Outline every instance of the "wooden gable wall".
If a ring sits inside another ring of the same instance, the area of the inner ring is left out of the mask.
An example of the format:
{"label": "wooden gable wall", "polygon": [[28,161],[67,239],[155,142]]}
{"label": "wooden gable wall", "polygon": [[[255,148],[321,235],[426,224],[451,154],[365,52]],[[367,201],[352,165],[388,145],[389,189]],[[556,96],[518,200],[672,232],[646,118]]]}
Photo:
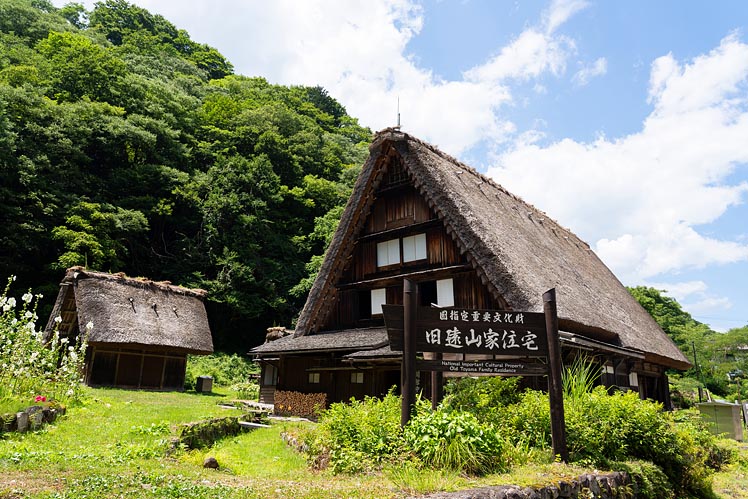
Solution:
{"label": "wooden gable wall", "polygon": [[[453,278],[453,290],[455,306],[468,308],[491,309],[501,308],[483,284],[437,216],[403,173],[396,168],[384,177],[361,233],[357,235],[352,254],[337,284],[336,301],[320,330],[332,330],[383,325],[382,316],[372,316],[370,310],[371,290],[386,288],[386,302],[390,304],[402,304],[402,280],[405,276],[424,286],[441,279]],[[426,258],[408,262],[403,261],[402,238],[425,233],[426,245]],[[399,240],[401,261],[393,265],[377,266],[377,245],[381,242]]]}

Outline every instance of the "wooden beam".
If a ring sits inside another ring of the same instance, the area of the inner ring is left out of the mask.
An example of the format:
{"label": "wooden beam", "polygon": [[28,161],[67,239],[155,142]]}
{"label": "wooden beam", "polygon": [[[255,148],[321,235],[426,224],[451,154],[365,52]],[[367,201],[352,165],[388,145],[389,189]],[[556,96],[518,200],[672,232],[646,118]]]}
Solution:
{"label": "wooden beam", "polygon": [[424,230],[432,227],[441,225],[441,221],[437,219],[433,219],[428,221],[396,228],[363,235],[357,239],[358,241],[363,242],[374,239],[380,239],[384,240],[390,238],[397,237],[399,234],[404,233],[416,232],[420,230]]}
{"label": "wooden beam", "polygon": [[472,270],[472,267],[468,265],[456,265],[452,266],[423,270],[376,278],[349,283],[342,283],[335,286],[341,290],[356,288],[362,286],[383,287],[389,284],[395,284],[400,283],[403,278],[412,279],[422,281],[444,276],[452,275],[456,273],[468,271]]}

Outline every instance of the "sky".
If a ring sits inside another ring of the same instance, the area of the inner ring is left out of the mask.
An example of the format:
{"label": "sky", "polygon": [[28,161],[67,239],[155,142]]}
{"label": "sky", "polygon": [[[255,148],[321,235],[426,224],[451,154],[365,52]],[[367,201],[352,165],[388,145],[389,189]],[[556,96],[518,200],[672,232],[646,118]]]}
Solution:
{"label": "sky", "polygon": [[269,82],[290,85],[321,85],[363,124],[375,131],[397,124],[398,102],[402,129],[485,173],[583,238],[626,286],[648,285],[666,291],[697,319],[720,331],[748,324],[748,2],[737,0],[706,2],[691,0],[629,0],[625,2],[581,0],[262,0],[134,0],[135,4],[162,15],[195,40],[215,47],[234,64],[236,74],[265,77]]}

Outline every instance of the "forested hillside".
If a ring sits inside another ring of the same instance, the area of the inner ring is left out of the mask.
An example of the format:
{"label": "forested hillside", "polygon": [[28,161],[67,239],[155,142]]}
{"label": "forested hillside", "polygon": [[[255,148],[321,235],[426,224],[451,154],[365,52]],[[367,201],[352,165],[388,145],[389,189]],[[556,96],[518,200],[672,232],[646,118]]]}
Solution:
{"label": "forested hillside", "polygon": [[693,368],[684,373],[671,375],[671,380],[675,385],[676,390],[692,400],[698,396],[696,390],[700,386],[709,390],[713,395],[731,400],[748,400],[748,325],[731,329],[724,333],[715,332],[707,325],[696,320],[674,299],[651,287],[637,286],[628,290],[658,323],[693,364]]}
{"label": "forested hillside", "polygon": [[65,268],[75,265],[204,288],[209,292],[209,310],[217,349],[244,351],[263,340],[266,327],[276,324],[288,325],[303,303],[309,282],[350,191],[357,169],[366,157],[371,131],[362,127],[322,88],[276,86],[261,78],[235,75],[230,62],[213,48],[196,42],[162,17],[120,0],[100,1],[90,13],[74,3],[59,10],[46,0],[0,0],[0,276],[18,275],[14,288],[44,293],[42,318],[51,306]]}

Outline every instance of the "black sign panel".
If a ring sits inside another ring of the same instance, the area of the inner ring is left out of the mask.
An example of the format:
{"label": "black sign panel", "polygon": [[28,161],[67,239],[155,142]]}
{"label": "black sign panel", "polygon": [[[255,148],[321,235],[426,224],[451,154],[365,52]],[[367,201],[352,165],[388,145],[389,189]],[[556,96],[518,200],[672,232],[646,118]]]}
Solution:
{"label": "black sign panel", "polygon": [[[548,353],[547,339],[544,314],[540,313],[494,310],[479,310],[451,308],[418,307],[416,315],[416,350],[422,352],[432,352],[504,355],[522,357],[545,357]],[[403,324],[403,307],[396,305],[382,305],[391,347],[396,350],[402,350]]]}
{"label": "black sign panel", "polygon": [[429,371],[450,372],[468,374],[482,374],[512,376],[540,376],[548,374],[548,369],[546,365],[537,363],[533,363],[520,360],[495,360],[473,361],[451,360],[416,360],[416,370]]}

